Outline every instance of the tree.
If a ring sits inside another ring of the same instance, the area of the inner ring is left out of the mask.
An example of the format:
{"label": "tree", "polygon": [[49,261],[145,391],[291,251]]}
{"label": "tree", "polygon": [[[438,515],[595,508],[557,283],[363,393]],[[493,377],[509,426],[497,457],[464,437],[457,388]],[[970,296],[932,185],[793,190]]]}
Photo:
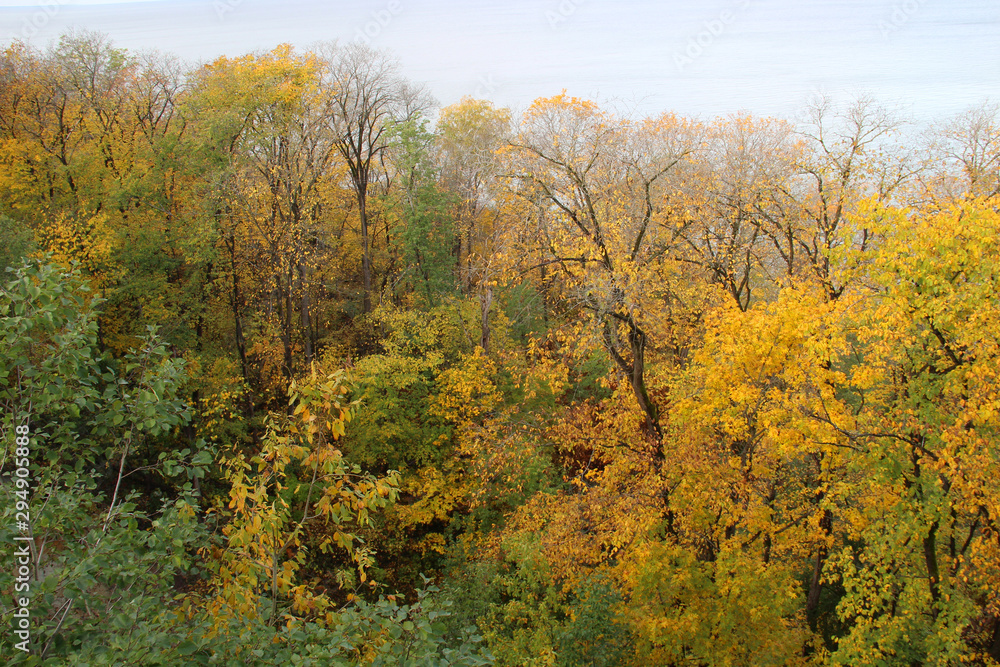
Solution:
{"label": "tree", "polygon": [[388,129],[389,159],[393,172],[391,178],[395,191],[389,198],[395,203],[389,207],[401,216],[398,235],[401,252],[401,274],[397,281],[407,284],[420,295],[426,308],[433,308],[443,296],[454,293],[456,284],[454,246],[455,231],[452,216],[452,197],[439,187],[435,165],[431,161],[431,147],[435,137],[426,129],[426,121],[419,123],[409,121],[394,124]]}
{"label": "tree", "polygon": [[718,121],[708,128],[705,149],[698,156],[698,165],[682,189],[689,203],[685,232],[686,247],[680,250],[677,257],[702,267],[711,282],[722,287],[742,310],[748,309],[756,292],[773,293],[774,282],[789,271],[782,271],[780,256],[770,244],[775,238],[769,234],[768,221],[784,218],[791,202],[785,195],[793,176],[796,162],[801,159],[802,147],[795,142],[791,124],[771,119],[756,119],[744,113]]}
{"label": "tree", "polygon": [[218,198],[218,219],[224,252],[228,255],[231,286],[229,295],[239,356],[248,378],[246,306],[259,313],[264,336],[276,335],[281,349],[280,376],[286,384],[295,373],[294,348],[300,344],[307,364],[315,358],[318,335],[313,310],[317,288],[313,283],[315,274],[321,271],[321,261],[336,245],[330,222],[331,214],[330,185],[337,173],[338,152],[323,115],[324,95],[321,85],[321,64],[312,54],[297,55],[286,45],[271,52],[234,60],[222,58],[198,72],[189,108],[210,149],[223,156],[214,176],[223,187],[211,195]]}
{"label": "tree", "polygon": [[618,120],[600,111],[594,103],[562,95],[536,101],[525,114],[520,130],[510,147],[507,175],[510,193],[536,207],[535,224],[523,237],[532,250],[526,255],[536,266],[520,264],[523,272],[549,267],[556,269],[574,303],[589,312],[609,355],[630,383],[650,437],[661,438],[660,407],[650,395],[645,378],[649,320],[653,304],[671,301],[669,249],[678,241],[678,231],[670,217],[672,203],[667,182],[684,170],[685,159],[696,146],[696,128],[671,114],[638,122]]}
{"label": "tree", "polygon": [[928,214],[877,206],[863,211],[867,222],[883,239],[866,280],[873,290],[869,307],[859,310],[855,328],[861,359],[847,378],[856,405],[854,422],[830,419],[856,450],[855,469],[864,471],[872,492],[858,492],[851,501],[852,542],[838,551],[829,576],[839,578],[846,591],[837,608],[848,629],[831,658],[835,665],[881,660],[888,664],[977,662],[988,665],[1000,659],[1000,605],[995,584],[1000,516],[996,491],[998,402],[995,379],[999,347],[996,333],[997,299],[1000,277],[996,261],[1000,227],[995,201],[971,200]]}
{"label": "tree", "polygon": [[459,284],[466,293],[474,289],[479,298],[481,331],[479,345],[489,352],[491,335],[490,320],[494,297],[493,287],[501,272],[505,236],[497,214],[498,173],[499,163],[495,156],[508,139],[510,128],[510,112],[506,109],[496,109],[489,101],[465,99],[440,111],[437,123],[437,159],[441,169],[441,183],[446,190],[458,194],[455,208],[456,240],[454,251],[459,271]]}
{"label": "tree", "polygon": [[[239,618],[262,613],[272,625],[300,614],[326,614],[333,602],[304,585],[295,585],[296,573],[305,563],[309,546],[324,554],[333,547],[345,549],[357,563],[361,583],[367,582],[367,570],[374,562],[371,554],[348,529],[349,523],[369,524],[370,514],[396,499],[399,473],[392,472],[381,478],[362,472],[358,465],[350,466],[334,443],[342,437],[356,407],[345,400],[347,392],[342,371],[321,375],[314,368],[310,376],[289,386],[292,416],[273,414],[259,452],[251,457],[238,450],[225,461],[230,487],[228,507],[233,512],[223,531],[227,547],[218,555],[214,595],[209,600],[215,622],[225,624],[230,617]],[[290,475],[290,469],[304,471],[301,482]],[[313,526],[325,524],[318,540]]]}
{"label": "tree", "polygon": [[172,343],[195,334],[203,298],[205,255],[190,252],[202,230],[185,217],[183,122],[174,122],[183,86],[177,61],[149,54],[136,56],[114,47],[106,37],[96,33],[69,33],[45,53],[14,44],[5,53],[5,70],[9,78],[2,127],[5,149],[0,156],[5,213],[29,230],[36,244],[62,261],[78,260],[107,300],[100,319],[101,342],[121,352],[140,342],[147,324],[158,323]]}
{"label": "tree", "polygon": [[352,42],[344,46],[331,46],[322,54],[327,68],[327,87],[331,92],[326,112],[335,134],[336,146],[347,165],[357,201],[362,247],[363,313],[371,311],[371,294],[373,287],[373,271],[371,255],[372,237],[370,227],[371,212],[368,207],[371,186],[378,180],[384,154],[388,147],[387,127],[391,121],[399,122],[417,120],[433,103],[422,88],[413,85],[400,75],[398,61],[360,42]]}
{"label": "tree", "polygon": [[[70,651],[94,659],[101,655],[143,662],[173,653],[184,640],[170,631],[166,607],[172,599],[174,576],[188,573],[193,562],[184,545],[204,536],[196,520],[190,481],[203,475],[212,454],[204,449],[163,452],[152,465],[135,467],[134,459],[150,442],[184,424],[190,415],[180,398],[183,362],[170,356],[163,343],[151,335],[144,346],[115,360],[99,350],[94,310],[101,302],[88,295],[80,271],[65,271],[50,263],[33,261],[22,263],[0,290],[0,404],[4,409],[0,430],[5,446],[0,468],[24,468],[26,484],[5,484],[2,535],[7,544],[29,537],[28,591],[31,601],[31,655],[38,660],[58,660]],[[131,475],[148,470],[177,487],[174,497],[156,498]],[[0,589],[13,592],[14,576],[9,570],[0,575]],[[2,640],[5,656],[27,655],[13,649],[10,635]],[[14,528],[16,517],[27,527]]]}
{"label": "tree", "polygon": [[955,200],[963,195],[973,197],[993,197],[1000,193],[1000,105],[986,101],[933,128],[930,134],[928,150],[937,167],[932,171],[940,191],[939,198]]}
{"label": "tree", "polygon": [[455,193],[461,198],[456,208],[457,238],[456,259],[461,269],[461,282],[465,290],[477,282],[476,258],[487,258],[490,254],[490,240],[491,217],[486,212],[495,205],[498,186],[497,178],[499,165],[495,155],[509,138],[511,117],[508,109],[494,107],[490,101],[465,98],[459,102],[440,110],[436,125],[437,142],[436,147],[442,186],[447,190]]}
{"label": "tree", "polygon": [[807,153],[796,166],[801,177],[789,184],[789,194],[795,207],[769,221],[769,234],[790,275],[798,275],[821,283],[831,299],[837,298],[845,288],[842,271],[845,267],[836,260],[849,249],[859,249],[863,254],[851,253],[858,260],[873,244],[871,229],[845,229],[847,221],[865,198],[873,197],[886,203],[914,173],[916,167],[907,160],[905,154],[888,154],[887,141],[902,124],[888,109],[869,98],[859,98],[847,107],[837,108],[828,98],[821,98],[807,109],[807,120],[800,132],[807,143]]}

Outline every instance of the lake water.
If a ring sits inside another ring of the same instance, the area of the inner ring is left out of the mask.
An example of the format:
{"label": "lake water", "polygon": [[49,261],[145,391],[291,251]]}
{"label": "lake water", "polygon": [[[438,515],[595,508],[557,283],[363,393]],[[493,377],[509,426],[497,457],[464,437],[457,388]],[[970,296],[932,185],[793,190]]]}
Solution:
{"label": "lake water", "polygon": [[408,77],[425,82],[444,105],[470,94],[521,110],[537,97],[555,95],[564,88],[574,95],[618,103],[648,114],[669,110],[703,118],[742,110],[791,118],[818,92],[839,98],[868,93],[924,121],[949,116],[989,97],[1000,100],[1000,3],[996,0],[726,0],[715,2],[577,0],[453,2],[398,0],[363,2],[300,0],[191,0],[91,4],[55,1],[47,4],[0,6],[0,40],[28,37],[40,47],[72,26],[108,33],[117,45],[133,50],[157,48],[194,61],[270,48],[284,41],[303,47],[320,40],[364,39],[398,54]]}

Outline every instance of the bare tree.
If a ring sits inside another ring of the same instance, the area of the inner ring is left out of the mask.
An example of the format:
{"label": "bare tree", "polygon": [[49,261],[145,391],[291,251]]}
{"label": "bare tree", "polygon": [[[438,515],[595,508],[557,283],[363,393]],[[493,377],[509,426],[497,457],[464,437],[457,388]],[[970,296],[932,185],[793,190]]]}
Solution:
{"label": "bare tree", "polygon": [[368,201],[370,186],[383,168],[382,163],[388,144],[386,129],[388,123],[417,119],[433,106],[434,102],[422,86],[411,83],[401,75],[398,61],[386,53],[359,42],[352,42],[343,46],[332,45],[320,48],[319,53],[326,63],[329,95],[328,119],[334,129],[337,148],[347,164],[359,211],[362,252],[363,312],[371,311],[372,272],[371,241]]}
{"label": "bare tree", "polygon": [[929,138],[929,152],[936,167],[934,175],[934,190],[947,199],[956,199],[965,195],[990,197],[1000,194],[1000,104],[984,101],[932,129]]}
{"label": "bare tree", "polygon": [[538,224],[530,235],[535,251],[524,255],[538,259],[538,267],[551,266],[565,283],[579,306],[590,312],[610,357],[630,383],[639,408],[645,413],[645,432],[657,440],[661,439],[660,407],[648,391],[645,375],[650,326],[664,327],[662,313],[651,317],[647,307],[651,301],[670,302],[669,289],[658,270],[681,235],[670,219],[669,180],[682,177],[690,153],[699,140],[697,131],[688,122],[668,114],[636,122],[614,118],[592,103],[562,96],[536,102],[526,114],[512,146],[507,184],[512,194],[538,207]]}
{"label": "bare tree", "polygon": [[798,154],[791,125],[782,121],[739,114],[718,121],[708,128],[705,145],[695,168],[695,172],[680,192],[686,197],[693,221],[684,229],[685,249],[681,259],[701,267],[711,281],[724,289],[742,311],[748,309],[756,289],[781,271],[781,261],[771,245],[767,231],[768,221],[781,219],[787,207],[782,190],[788,186]]}
{"label": "bare tree", "polygon": [[791,184],[787,194],[795,204],[785,215],[774,220],[776,224],[770,231],[776,247],[792,271],[798,270],[800,263],[796,256],[801,257],[803,268],[821,283],[829,299],[838,299],[844,288],[831,263],[831,252],[848,243],[863,251],[870,247],[872,237],[869,229],[845,230],[850,214],[862,199],[872,197],[885,203],[914,175],[916,167],[888,141],[904,124],[897,114],[868,97],[860,97],[848,106],[838,107],[825,97],[807,108],[807,119],[799,133],[806,143],[806,155],[797,166],[799,177]]}

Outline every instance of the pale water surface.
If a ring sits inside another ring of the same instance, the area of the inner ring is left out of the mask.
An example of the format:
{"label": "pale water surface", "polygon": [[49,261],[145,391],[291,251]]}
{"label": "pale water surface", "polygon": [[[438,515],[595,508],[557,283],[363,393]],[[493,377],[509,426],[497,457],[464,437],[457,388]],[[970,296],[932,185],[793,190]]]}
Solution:
{"label": "pale water surface", "polygon": [[25,38],[42,47],[70,27],[103,31],[128,50],[156,48],[195,62],[291,43],[304,48],[316,41],[362,39],[397,53],[409,77],[426,82],[443,105],[470,94],[521,110],[537,97],[554,95],[566,88],[570,94],[618,103],[646,114],[669,110],[704,119],[741,110],[793,118],[811,97],[822,92],[840,99],[866,93],[903,108],[917,120],[926,121],[952,115],[987,98],[1000,99],[1000,0],[726,0],[720,1],[586,0],[443,2],[420,0],[349,2],[341,0],[157,0],[119,3],[56,2],[32,4],[0,3],[0,40]]}

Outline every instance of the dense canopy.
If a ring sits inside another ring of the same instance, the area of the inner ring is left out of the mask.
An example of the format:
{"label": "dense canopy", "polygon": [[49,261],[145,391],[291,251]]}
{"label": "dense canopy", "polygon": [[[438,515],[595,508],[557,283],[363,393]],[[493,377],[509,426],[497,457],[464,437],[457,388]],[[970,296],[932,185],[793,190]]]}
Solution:
{"label": "dense canopy", "polygon": [[[665,113],[651,118],[562,94],[535,101],[521,116],[475,98],[441,109],[390,55],[355,42],[299,53],[288,45],[190,68],[166,56],[128,53],[96,34],[72,33],[44,52],[15,41],[0,56],[0,288],[0,407],[3,564],[0,651],[10,664],[725,665],[1000,665],[1000,107],[988,102],[930,127],[915,128],[873,99],[817,100],[800,124],[743,114],[705,121]],[[30,550],[26,576],[17,569],[19,548]]]}

